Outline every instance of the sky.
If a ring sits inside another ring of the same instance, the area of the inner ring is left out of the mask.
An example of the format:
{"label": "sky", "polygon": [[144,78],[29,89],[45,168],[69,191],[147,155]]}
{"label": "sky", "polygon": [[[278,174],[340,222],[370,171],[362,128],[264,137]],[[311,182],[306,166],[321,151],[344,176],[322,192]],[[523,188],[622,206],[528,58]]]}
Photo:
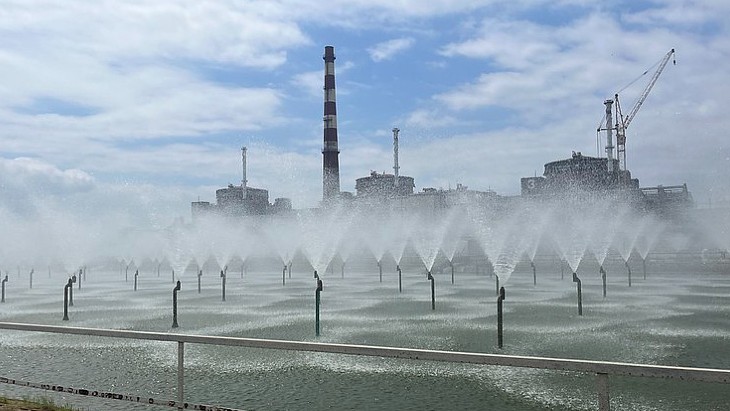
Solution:
{"label": "sky", "polygon": [[494,189],[500,195],[519,195],[520,178],[542,174],[544,163],[569,157],[572,151],[597,156],[596,129],[604,114],[604,100],[639,78],[619,95],[624,109],[631,107],[645,87],[658,61],[672,48],[676,49],[676,65],[669,63],[627,131],[627,167],[643,186],[687,184],[700,206],[730,204],[730,119],[725,110],[730,94],[730,3],[723,0],[670,0],[597,2],[584,0],[365,0],[157,1],[5,0],[0,11],[0,200],[0,212],[30,217],[45,209],[68,211],[91,219],[106,213],[123,216],[124,221],[163,226],[178,215],[189,219],[191,200],[215,201],[215,190],[241,181],[240,146],[248,147],[248,186],[269,189],[271,202],[277,197],[290,197],[295,208],[316,207],[322,195],[323,46],[335,46],[341,182],[341,190],[354,192],[355,179],[376,171],[392,172],[392,127],[400,128],[400,174],[415,177],[416,189],[455,187],[458,182],[476,190]]}

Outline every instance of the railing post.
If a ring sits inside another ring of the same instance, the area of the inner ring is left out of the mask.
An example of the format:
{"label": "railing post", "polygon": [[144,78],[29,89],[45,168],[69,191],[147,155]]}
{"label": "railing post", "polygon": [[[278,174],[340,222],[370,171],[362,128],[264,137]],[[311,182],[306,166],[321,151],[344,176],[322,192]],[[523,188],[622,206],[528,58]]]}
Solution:
{"label": "railing post", "polygon": [[184,405],[184,342],[178,340],[178,347],[177,370],[177,409],[182,410]]}
{"label": "railing post", "polygon": [[604,373],[596,373],[597,381],[597,388],[598,399],[599,411],[610,411],[610,398],[609,393],[608,374]]}

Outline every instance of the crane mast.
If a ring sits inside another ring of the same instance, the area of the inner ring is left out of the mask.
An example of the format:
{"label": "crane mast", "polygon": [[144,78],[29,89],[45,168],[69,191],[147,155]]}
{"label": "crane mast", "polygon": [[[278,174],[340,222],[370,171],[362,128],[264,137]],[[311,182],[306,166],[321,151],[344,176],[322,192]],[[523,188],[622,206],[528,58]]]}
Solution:
{"label": "crane mast", "polygon": [[[654,86],[669,61],[675,53],[675,49],[671,49],[661,60],[657,69],[628,114],[624,116],[622,112],[618,92],[614,97],[614,101],[616,108],[616,118],[614,128],[616,132],[616,138],[617,156],[619,160],[619,169],[626,170],[626,153],[625,149],[626,137],[626,130],[629,126]],[[610,133],[612,119],[606,118],[608,132]],[[676,66],[676,59],[672,61]],[[607,145],[606,149],[608,153],[609,148]]]}

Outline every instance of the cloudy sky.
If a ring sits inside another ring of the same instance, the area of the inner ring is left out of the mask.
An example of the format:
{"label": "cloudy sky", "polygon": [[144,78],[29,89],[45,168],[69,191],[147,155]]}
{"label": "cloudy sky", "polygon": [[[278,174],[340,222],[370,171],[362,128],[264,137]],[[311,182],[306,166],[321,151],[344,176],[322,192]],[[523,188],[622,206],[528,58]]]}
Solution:
{"label": "cloudy sky", "polygon": [[16,213],[30,212],[41,203],[84,211],[123,210],[162,224],[177,214],[188,218],[190,200],[215,201],[214,189],[240,181],[240,146],[248,146],[249,185],[269,189],[271,197],[291,197],[296,207],[316,206],[321,197],[323,46],[335,45],[342,190],[354,191],[354,180],[372,171],[392,171],[392,127],[401,128],[401,173],[415,178],[417,187],[454,187],[458,182],[478,190],[492,189],[503,195],[519,194],[519,177],[540,175],[546,162],[569,157],[573,150],[596,156],[596,129],[604,113],[603,100],[637,78],[620,96],[624,107],[630,107],[648,82],[656,62],[675,47],[677,64],[669,63],[627,133],[628,167],[643,186],[686,184],[702,205],[730,200],[730,143],[726,137],[730,119],[725,111],[730,93],[730,3],[724,0],[669,0],[596,2],[584,0],[364,0],[158,1],[4,0],[0,14],[0,205]]}

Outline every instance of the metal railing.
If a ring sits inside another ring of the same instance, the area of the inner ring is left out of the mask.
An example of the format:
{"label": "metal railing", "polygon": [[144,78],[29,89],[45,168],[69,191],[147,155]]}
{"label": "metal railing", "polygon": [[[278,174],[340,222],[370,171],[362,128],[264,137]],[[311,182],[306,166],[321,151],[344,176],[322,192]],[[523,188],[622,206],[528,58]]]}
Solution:
{"label": "metal railing", "polygon": [[516,367],[589,373],[596,375],[596,386],[599,410],[606,411],[610,409],[608,376],[647,377],[730,384],[730,370],[638,364],[600,361],[476,353],[344,344],[308,342],[235,337],[208,336],[154,332],[41,325],[6,322],[0,322],[0,329],[67,334],[141,340],[168,341],[177,343],[177,403],[169,405],[182,409],[184,405],[184,344],[187,343],[283,350],[345,354],[428,361],[476,364],[497,366]]}

